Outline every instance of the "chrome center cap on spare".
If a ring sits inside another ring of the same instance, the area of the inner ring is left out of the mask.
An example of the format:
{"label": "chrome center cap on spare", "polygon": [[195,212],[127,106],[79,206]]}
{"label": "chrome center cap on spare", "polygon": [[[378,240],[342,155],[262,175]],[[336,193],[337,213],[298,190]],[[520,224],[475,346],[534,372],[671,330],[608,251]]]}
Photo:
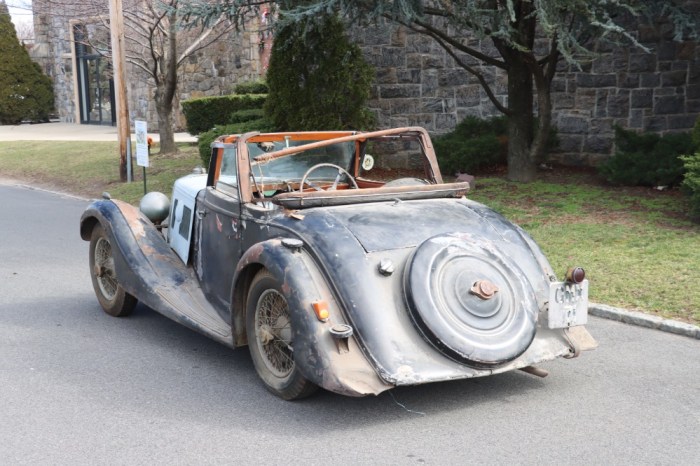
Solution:
{"label": "chrome center cap on spare", "polygon": [[499,290],[498,286],[491,282],[487,280],[479,280],[473,284],[470,290],[470,293],[475,295],[484,300],[491,299]]}

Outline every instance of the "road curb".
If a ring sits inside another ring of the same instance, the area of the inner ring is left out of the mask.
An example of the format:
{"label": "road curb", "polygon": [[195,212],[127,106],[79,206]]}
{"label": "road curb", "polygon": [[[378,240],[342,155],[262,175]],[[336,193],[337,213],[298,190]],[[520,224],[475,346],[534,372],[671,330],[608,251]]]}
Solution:
{"label": "road curb", "polygon": [[602,304],[589,303],[589,314],[595,316],[643,327],[655,329],[697,339],[700,339],[700,327],[686,323],[663,318],[634,311],[630,311]]}

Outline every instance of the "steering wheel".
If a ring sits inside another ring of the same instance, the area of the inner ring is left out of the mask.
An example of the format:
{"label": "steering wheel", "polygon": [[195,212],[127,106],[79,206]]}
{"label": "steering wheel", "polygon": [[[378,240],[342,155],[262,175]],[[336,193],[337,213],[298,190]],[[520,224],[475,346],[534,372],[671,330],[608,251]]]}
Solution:
{"label": "steering wheel", "polygon": [[325,190],[331,191],[336,189],[342,174],[346,175],[352,184],[354,189],[359,189],[358,185],[352,176],[346,170],[339,166],[331,163],[320,163],[311,167],[306,171],[301,180],[299,190],[300,193],[303,192],[304,185],[307,184],[318,191],[323,191],[323,189],[319,187],[315,186],[310,183],[306,181],[310,174],[314,171],[320,168],[325,167],[331,167],[337,169],[338,173],[332,185]]}

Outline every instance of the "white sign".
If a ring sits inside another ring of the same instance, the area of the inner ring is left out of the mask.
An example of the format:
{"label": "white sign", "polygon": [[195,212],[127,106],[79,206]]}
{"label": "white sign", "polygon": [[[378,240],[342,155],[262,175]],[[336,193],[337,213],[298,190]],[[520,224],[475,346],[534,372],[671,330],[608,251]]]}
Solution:
{"label": "white sign", "polygon": [[134,121],[136,138],[136,153],[137,165],[144,167],[148,167],[149,165],[148,142],[147,129],[147,121],[136,120]]}

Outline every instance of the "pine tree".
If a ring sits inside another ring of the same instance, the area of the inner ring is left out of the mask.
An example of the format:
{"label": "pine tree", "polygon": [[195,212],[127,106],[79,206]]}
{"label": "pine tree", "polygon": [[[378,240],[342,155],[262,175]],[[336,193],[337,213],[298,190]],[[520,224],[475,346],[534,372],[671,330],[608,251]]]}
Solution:
{"label": "pine tree", "polygon": [[42,72],[40,67],[32,61],[26,49],[18,40],[15,28],[11,20],[7,6],[4,1],[0,0],[0,48],[2,55],[0,62],[0,124],[19,124],[22,120],[41,121],[47,121],[50,113],[54,107],[54,98],[51,80]]}

